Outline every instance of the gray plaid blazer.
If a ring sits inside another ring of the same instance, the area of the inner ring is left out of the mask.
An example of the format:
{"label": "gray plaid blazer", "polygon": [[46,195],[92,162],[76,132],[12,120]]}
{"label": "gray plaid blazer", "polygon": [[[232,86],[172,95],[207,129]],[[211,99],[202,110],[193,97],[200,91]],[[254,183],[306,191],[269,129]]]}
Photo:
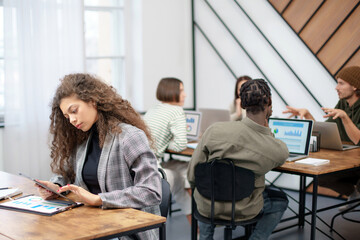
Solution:
{"label": "gray plaid blazer", "polygon": [[[121,123],[122,133],[115,135],[108,133],[105,139],[100,158],[98,168],[98,179],[101,190],[99,194],[103,202],[102,209],[115,208],[131,208],[140,209],[147,212],[160,215],[159,205],[161,201],[161,182],[159,173],[157,167],[157,161],[155,156],[151,150],[145,133],[141,130],[129,124]],[[73,162],[76,175],[75,184],[87,190],[88,189],[82,178],[82,172],[91,135],[88,140],[78,147],[76,154],[73,158]],[[158,239],[158,230],[154,229],[137,234],[137,239]],[[63,186],[67,184],[62,176],[55,176],[50,180]],[[133,238],[127,237],[121,239],[131,239]]]}

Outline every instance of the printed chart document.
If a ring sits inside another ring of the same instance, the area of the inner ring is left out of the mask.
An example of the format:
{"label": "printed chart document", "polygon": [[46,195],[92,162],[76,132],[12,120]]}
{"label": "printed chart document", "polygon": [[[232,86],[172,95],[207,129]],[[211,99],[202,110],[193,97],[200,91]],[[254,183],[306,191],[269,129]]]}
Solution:
{"label": "printed chart document", "polygon": [[296,164],[303,164],[317,166],[330,163],[330,160],[326,159],[310,158],[306,158],[301,160],[295,161]]}
{"label": "printed chart document", "polygon": [[1,189],[0,192],[0,200],[1,200],[13,197],[14,196],[18,195],[22,193],[22,191],[21,191],[17,188],[11,188],[7,189]]}
{"label": "printed chart document", "polygon": [[5,202],[0,204],[0,208],[5,209],[20,211],[50,216],[70,209],[76,207],[83,205],[82,203],[76,203],[74,204],[68,201],[58,200],[59,199],[51,200],[45,200],[38,196],[29,195],[27,196],[21,197],[11,201]]}

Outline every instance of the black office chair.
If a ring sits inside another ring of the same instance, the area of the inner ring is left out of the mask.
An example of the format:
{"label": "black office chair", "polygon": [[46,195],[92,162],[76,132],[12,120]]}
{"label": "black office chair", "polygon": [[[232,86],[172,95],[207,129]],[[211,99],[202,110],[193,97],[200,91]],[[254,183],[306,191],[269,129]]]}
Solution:
{"label": "black office chair", "polygon": [[[170,198],[169,202],[170,200],[169,208],[168,212],[170,217],[171,217],[173,212],[177,212],[182,210],[178,208],[177,209],[173,209],[172,206],[175,202],[172,198],[172,194],[170,192]],[[163,169],[159,168],[159,172],[161,169],[161,173],[164,179],[164,175],[166,180],[167,180],[165,171]],[[162,156],[161,161],[164,162],[164,157],[163,158]],[[171,159],[171,154],[170,157]]]}
{"label": "black office chair", "polygon": [[158,169],[162,177],[161,181],[162,185],[162,199],[160,205],[161,216],[166,217],[168,217],[167,216],[169,212],[169,207],[171,203],[171,195],[170,186],[166,179],[166,175],[162,168],[161,170],[161,168]]}
{"label": "black office chair", "polygon": [[[211,199],[211,209],[210,218],[204,217],[198,212],[194,198],[192,196],[192,222],[192,240],[197,239],[197,220],[206,223],[213,225],[220,225],[225,226],[224,233],[224,240],[232,239],[232,232],[237,226],[241,226],[245,227],[245,234],[244,238],[248,239],[252,232],[254,227],[259,219],[262,217],[262,210],[255,218],[244,221],[235,221],[235,202],[250,196],[254,189],[255,179],[254,173],[250,170],[235,166],[231,159],[215,159],[208,162],[199,164],[195,168],[195,185],[198,192],[205,198]],[[221,201],[232,202],[232,207],[231,220],[214,219],[214,207],[215,201]]]}

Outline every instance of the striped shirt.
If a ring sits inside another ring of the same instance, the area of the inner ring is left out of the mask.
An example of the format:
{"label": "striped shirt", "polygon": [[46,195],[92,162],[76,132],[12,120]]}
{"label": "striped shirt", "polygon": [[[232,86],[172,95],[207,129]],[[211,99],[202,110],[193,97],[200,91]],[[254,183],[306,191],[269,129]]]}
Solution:
{"label": "striped shirt", "polygon": [[165,103],[159,103],[147,111],[147,112],[144,116],[144,120],[149,128],[153,138],[155,142],[156,149],[154,151],[155,155],[159,158],[163,157],[165,150],[168,149],[178,152],[183,151],[186,147],[187,142],[186,133],[186,121],[184,112],[182,107]]}

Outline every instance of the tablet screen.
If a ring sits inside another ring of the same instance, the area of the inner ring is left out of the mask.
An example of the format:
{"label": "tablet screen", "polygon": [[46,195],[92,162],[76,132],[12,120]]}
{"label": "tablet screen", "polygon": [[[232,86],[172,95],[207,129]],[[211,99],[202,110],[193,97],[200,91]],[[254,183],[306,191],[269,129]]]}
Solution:
{"label": "tablet screen", "polygon": [[20,173],[18,174],[29,179],[33,181],[38,185],[47,190],[48,190],[53,193],[68,200],[69,201],[73,204],[76,204],[76,202],[75,202],[62,194],[57,192],[43,184],[37,181],[37,180],[30,177],[22,173]]}

